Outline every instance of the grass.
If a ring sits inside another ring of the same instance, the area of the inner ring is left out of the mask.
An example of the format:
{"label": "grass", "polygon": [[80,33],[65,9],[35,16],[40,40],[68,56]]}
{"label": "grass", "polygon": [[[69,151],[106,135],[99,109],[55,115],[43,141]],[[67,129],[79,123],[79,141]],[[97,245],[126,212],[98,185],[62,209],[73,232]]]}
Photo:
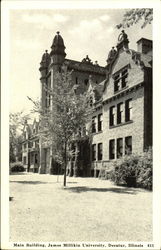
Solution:
{"label": "grass", "polygon": [[63,176],[59,176],[59,182],[57,182],[57,177],[52,175],[27,174],[25,175],[10,175],[10,197],[12,197],[10,203],[10,240],[13,241],[100,241],[152,241],[152,193],[141,189],[137,189],[115,186],[109,181],[92,178],[81,178],[67,177],[67,187],[64,189],[62,185],[63,181]]}

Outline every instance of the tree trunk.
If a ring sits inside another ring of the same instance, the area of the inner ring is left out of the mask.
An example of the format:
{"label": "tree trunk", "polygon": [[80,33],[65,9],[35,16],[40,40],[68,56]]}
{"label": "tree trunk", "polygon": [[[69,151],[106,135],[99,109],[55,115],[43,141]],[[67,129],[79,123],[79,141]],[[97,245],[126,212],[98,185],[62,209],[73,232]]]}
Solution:
{"label": "tree trunk", "polygon": [[75,156],[74,167],[74,177],[78,177],[78,168],[79,168],[78,164],[78,160],[79,148],[78,142],[76,140],[76,147],[75,152],[76,152]]}
{"label": "tree trunk", "polygon": [[64,188],[66,185],[66,174],[67,160],[67,143],[65,142],[64,156]]}

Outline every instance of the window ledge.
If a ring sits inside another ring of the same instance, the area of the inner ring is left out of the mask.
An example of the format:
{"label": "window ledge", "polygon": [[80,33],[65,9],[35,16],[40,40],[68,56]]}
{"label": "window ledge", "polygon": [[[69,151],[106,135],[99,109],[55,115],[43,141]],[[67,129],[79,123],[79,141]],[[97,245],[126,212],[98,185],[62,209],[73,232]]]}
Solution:
{"label": "window ledge", "polygon": [[103,132],[103,130],[100,131],[91,133],[93,134],[91,135],[94,135],[99,134]]}
{"label": "window ledge", "polygon": [[127,89],[129,86],[128,85],[123,88],[119,90],[115,91],[114,90],[114,94],[116,94],[116,95]]}
{"label": "window ledge", "polygon": [[119,127],[125,125],[127,125],[133,123],[133,120],[131,120],[129,121],[115,125],[111,126],[109,126],[110,129]]}

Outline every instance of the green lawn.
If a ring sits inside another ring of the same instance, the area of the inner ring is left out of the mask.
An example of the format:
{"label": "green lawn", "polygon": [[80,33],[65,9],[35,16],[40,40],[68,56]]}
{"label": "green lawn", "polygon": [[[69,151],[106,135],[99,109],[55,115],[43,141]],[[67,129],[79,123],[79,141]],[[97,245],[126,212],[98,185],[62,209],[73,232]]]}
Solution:
{"label": "green lawn", "polygon": [[91,178],[81,178],[67,177],[67,187],[64,189],[62,185],[63,181],[63,176],[59,176],[59,182],[57,182],[57,176],[50,175],[28,174],[10,175],[10,197],[12,197],[10,203],[10,240],[15,241],[102,241],[152,241],[152,192],[133,188],[119,187],[108,181]]}

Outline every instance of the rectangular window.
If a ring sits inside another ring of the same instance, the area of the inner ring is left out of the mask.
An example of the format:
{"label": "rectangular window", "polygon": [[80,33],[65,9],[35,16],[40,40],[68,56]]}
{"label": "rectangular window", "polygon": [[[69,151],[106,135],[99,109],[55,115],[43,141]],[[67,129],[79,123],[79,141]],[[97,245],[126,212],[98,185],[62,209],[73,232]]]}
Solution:
{"label": "rectangular window", "polygon": [[125,137],[125,154],[132,154],[132,136],[127,136],[129,137]]}
{"label": "rectangular window", "polygon": [[126,68],[125,70],[123,70],[121,74],[122,78],[121,85],[122,88],[125,88],[127,83],[128,71]]}
{"label": "rectangular window", "polygon": [[132,120],[132,99],[128,99],[130,100],[126,100],[125,103],[125,121],[127,122]]}
{"label": "rectangular window", "polygon": [[117,141],[117,158],[118,158],[122,157],[123,153],[123,139],[122,138],[118,138]]}
{"label": "rectangular window", "polygon": [[92,147],[92,161],[95,161],[96,159],[96,144],[93,144]]}
{"label": "rectangular window", "polygon": [[78,77],[76,77],[75,79],[75,83],[77,86],[78,82]]}
{"label": "rectangular window", "polygon": [[38,154],[35,154],[35,164],[39,163],[38,162]]}
{"label": "rectangular window", "polygon": [[26,162],[26,157],[27,156],[23,157],[23,163],[25,166]]}
{"label": "rectangular window", "polygon": [[119,124],[123,122],[123,103],[119,103],[117,106],[117,124]]}
{"label": "rectangular window", "polygon": [[99,114],[98,117],[98,131],[102,131],[102,119],[103,121],[102,116],[103,118],[102,114]]}
{"label": "rectangular window", "polygon": [[120,91],[119,90],[120,86],[119,83],[120,83],[119,74],[115,76],[114,79],[114,92]]}
{"label": "rectangular window", "polygon": [[99,143],[98,146],[98,160],[102,160],[102,143]]}
{"label": "rectangular window", "polygon": [[92,133],[96,133],[96,117],[92,117]]}
{"label": "rectangular window", "polygon": [[114,82],[114,93],[119,91],[123,89],[127,86],[128,71],[128,67],[124,68],[120,71],[121,72],[115,73],[117,74],[113,76]]}
{"label": "rectangular window", "polygon": [[114,113],[115,106],[111,106],[113,107],[110,107],[110,116],[108,117],[110,117],[109,121],[109,125],[112,126],[116,125],[115,124],[115,111]]}
{"label": "rectangular window", "polygon": [[109,141],[109,159],[115,159],[115,140],[113,139]]}

